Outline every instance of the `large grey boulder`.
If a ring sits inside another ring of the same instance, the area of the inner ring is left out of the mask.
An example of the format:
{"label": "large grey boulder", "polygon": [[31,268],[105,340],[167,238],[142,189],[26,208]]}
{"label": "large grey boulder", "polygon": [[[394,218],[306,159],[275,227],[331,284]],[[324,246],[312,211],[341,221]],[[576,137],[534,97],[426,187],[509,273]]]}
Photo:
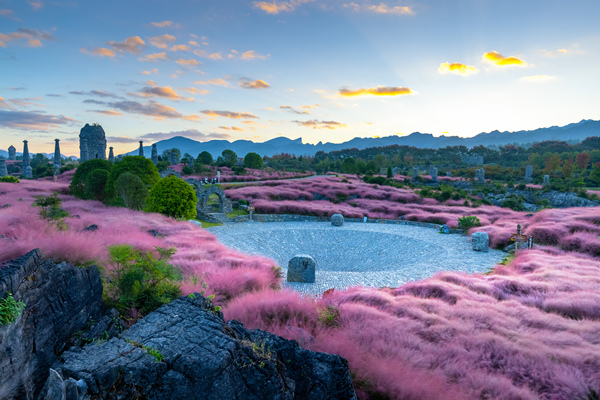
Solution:
{"label": "large grey boulder", "polygon": [[472,247],[473,245],[473,250],[478,251],[488,252],[489,250],[489,237],[487,233],[483,232],[476,232],[471,235]]}
{"label": "large grey boulder", "polygon": [[248,330],[236,321],[225,323],[221,312],[207,299],[197,293],[174,301],[150,314],[119,337],[98,345],[89,345],[81,349],[77,348],[63,353],[62,378],[85,382],[90,396],[107,400],[140,398],[157,400],[178,399],[212,399],[216,400],[251,399],[356,399],[346,360],[338,356],[301,349],[297,343],[260,330]]}
{"label": "large grey boulder", "polygon": [[0,269],[0,298],[4,298],[9,291],[16,300],[24,302],[27,306],[14,323],[7,325],[0,325],[0,399],[35,399],[48,377],[50,367],[58,361],[58,357],[65,349],[70,338],[77,332],[84,330],[92,318],[96,321],[100,319],[102,307],[102,285],[98,269],[94,266],[85,269],[62,263],[57,264],[50,260],[44,260],[39,250],[33,250],[24,256],[9,262]]}
{"label": "large grey boulder", "polygon": [[344,218],[343,218],[342,214],[333,214],[331,218],[331,224],[334,226],[342,226],[344,222]]}
{"label": "large grey boulder", "polygon": [[107,142],[105,132],[101,126],[97,124],[90,125],[86,124],[80,131],[79,137],[80,141],[80,161],[83,162],[92,159],[106,159],[106,154]]}
{"label": "large grey boulder", "polygon": [[288,262],[287,282],[294,282],[315,283],[315,275],[316,263],[314,259],[309,255],[296,255]]}

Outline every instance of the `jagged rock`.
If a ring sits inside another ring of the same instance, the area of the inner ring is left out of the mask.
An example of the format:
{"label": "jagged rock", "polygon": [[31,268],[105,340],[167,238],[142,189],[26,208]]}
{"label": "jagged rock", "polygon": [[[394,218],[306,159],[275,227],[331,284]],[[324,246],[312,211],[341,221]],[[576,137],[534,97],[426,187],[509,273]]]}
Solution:
{"label": "jagged rock", "polygon": [[90,225],[83,229],[83,231],[87,231],[91,232],[95,231],[99,229],[98,225],[94,224]]}
{"label": "jagged rock", "polygon": [[0,325],[0,399],[6,400],[17,399],[35,399],[48,377],[50,367],[58,360],[57,355],[64,351],[69,338],[86,327],[90,318],[97,320],[101,317],[102,303],[102,285],[98,269],[94,266],[86,268],[81,268],[63,263],[56,264],[50,260],[43,260],[39,250],[33,250],[24,256],[9,262],[0,269],[0,298],[11,292],[16,300],[26,303],[26,308],[14,323],[7,325]]}
{"label": "jagged rock", "polygon": [[474,232],[471,236],[473,250],[478,251],[488,252],[489,250],[489,237],[487,233],[483,232]]}
{"label": "jagged rock", "polygon": [[61,368],[63,377],[86,381],[89,396],[107,400],[141,398],[158,400],[177,399],[306,399],[356,399],[346,360],[338,356],[301,349],[297,343],[260,330],[247,330],[235,320],[225,325],[222,314],[210,301],[196,294],[173,301],[150,314],[117,338],[101,344],[72,349],[63,354],[64,363]]}
{"label": "jagged rock", "polygon": [[16,160],[16,149],[12,144],[8,149],[8,160]]}
{"label": "jagged rock", "polygon": [[106,159],[106,150],[107,144],[105,132],[101,126],[96,124],[92,125],[86,124],[80,131],[79,140],[80,138],[80,158],[82,162],[91,159]]}
{"label": "jagged rock", "polygon": [[575,192],[566,192],[550,191],[546,192],[537,190],[536,191],[512,189],[508,189],[505,194],[499,194],[487,197],[492,203],[492,205],[501,206],[508,196],[512,194],[523,198],[525,208],[529,211],[536,211],[538,207],[533,204],[536,201],[548,200],[549,207],[559,208],[578,207],[595,207],[600,206],[599,201],[594,201],[580,197]]}
{"label": "jagged rock", "polygon": [[342,214],[333,214],[331,218],[331,224],[334,226],[342,226],[344,222],[344,218],[343,218]]}
{"label": "jagged rock", "polygon": [[314,259],[309,255],[302,254],[294,256],[288,263],[287,282],[292,282],[315,283],[315,275],[316,263]]}
{"label": "jagged rock", "polygon": [[156,230],[149,230],[146,232],[155,237],[164,237],[165,235]]}

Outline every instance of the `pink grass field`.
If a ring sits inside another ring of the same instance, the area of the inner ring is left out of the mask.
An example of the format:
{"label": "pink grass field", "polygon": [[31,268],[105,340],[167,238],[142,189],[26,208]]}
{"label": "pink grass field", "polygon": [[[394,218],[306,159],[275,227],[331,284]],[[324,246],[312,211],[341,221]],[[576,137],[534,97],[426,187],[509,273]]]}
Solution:
{"label": "pink grass field", "polygon": [[[277,171],[267,172],[266,170],[246,168],[244,175],[236,175],[233,170],[227,167],[220,167],[218,168],[221,172],[221,183],[236,182],[254,182],[268,180],[290,179],[306,177],[315,175],[315,171],[308,171],[304,173],[300,172],[293,172]],[[217,167],[210,167],[210,172],[200,175],[195,175],[195,174],[183,177],[186,178],[202,179],[207,178],[210,180],[217,177]],[[181,172],[185,164],[178,164],[176,165],[171,165],[170,168],[176,171]]]}
{"label": "pink grass field", "polygon": [[[507,265],[498,265],[490,275],[441,273],[429,279],[395,288],[371,289],[357,287],[345,291],[328,293],[321,298],[302,297],[296,292],[281,289],[270,260],[233,251],[218,243],[215,237],[192,224],[159,215],[107,207],[98,202],[84,201],[62,194],[63,207],[78,218],[67,218],[68,230],[59,232],[38,216],[38,209],[31,207],[34,195],[66,192],[73,172],[62,174],[57,183],[45,180],[23,181],[18,184],[0,183],[0,206],[11,204],[9,208],[0,208],[0,263],[39,246],[48,256],[81,264],[93,259],[108,269],[106,246],[115,243],[130,243],[147,251],[157,246],[178,248],[173,262],[185,272],[184,294],[202,290],[200,278],[195,285],[192,277],[203,277],[208,286],[207,294],[215,293],[227,319],[238,319],[250,328],[261,328],[299,342],[305,348],[343,355],[349,362],[359,399],[594,399],[600,392],[600,208],[548,209],[531,216],[492,206],[472,208],[451,201],[441,204],[431,199],[422,199],[411,190],[369,186],[347,176],[348,184],[333,176],[293,181],[264,182],[259,186],[230,187],[226,192],[234,199],[250,199],[260,212],[284,211],[326,216],[342,210],[344,215],[414,219],[421,221],[444,221],[454,226],[461,215],[478,215],[483,226],[474,230],[489,232],[492,246],[501,247],[508,244],[518,222],[544,246],[522,252]],[[333,306],[339,315],[327,320],[324,311]],[[96,232],[82,232],[83,228],[92,224],[100,226]],[[150,228],[164,235],[159,239],[147,233]]]}

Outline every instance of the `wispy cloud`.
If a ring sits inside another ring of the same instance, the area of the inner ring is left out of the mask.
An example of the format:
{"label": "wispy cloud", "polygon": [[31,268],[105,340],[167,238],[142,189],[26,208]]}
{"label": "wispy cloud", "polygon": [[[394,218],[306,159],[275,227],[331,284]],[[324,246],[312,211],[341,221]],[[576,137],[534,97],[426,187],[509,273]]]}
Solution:
{"label": "wispy cloud", "polygon": [[301,126],[310,127],[314,129],[329,129],[333,130],[334,129],[347,127],[347,125],[336,121],[320,121],[316,120],[300,121],[295,120],[294,122]]}
{"label": "wispy cloud", "polygon": [[475,67],[460,63],[451,63],[445,62],[447,63],[442,63],[438,69],[439,74],[445,74],[450,73],[458,75],[466,76],[476,74],[479,70]]}
{"label": "wispy cloud", "polygon": [[94,96],[106,98],[122,98],[122,97],[110,92],[105,91],[101,90],[92,90],[90,91],[70,91],[69,94],[77,95]]}
{"label": "wispy cloud", "polygon": [[[292,106],[286,105],[282,105],[281,104],[280,109],[286,110],[292,112],[296,114],[310,114],[310,112],[308,111],[303,111],[295,110]],[[302,107],[307,107],[305,106],[304,106]],[[310,107],[309,105],[308,107]]]}
{"label": "wispy cloud", "polygon": [[339,95],[346,97],[362,96],[366,95],[381,96],[395,96],[410,95],[415,93],[409,88],[405,87],[387,87],[379,86],[376,88],[363,88],[355,90],[351,90],[346,88],[339,89]]}
{"label": "wispy cloud", "polygon": [[186,59],[180,58],[180,59],[176,61],[176,63],[185,66],[196,66],[201,64],[201,63],[194,59]]}
{"label": "wispy cloud", "polygon": [[35,12],[43,7],[43,2],[41,1],[37,1],[29,0],[28,2],[32,8],[33,8]]}
{"label": "wispy cloud", "polygon": [[172,22],[174,21],[166,20],[168,21],[156,22],[152,22],[149,24],[153,27],[160,28],[170,27],[174,28],[178,28],[181,26],[177,23]]}
{"label": "wispy cloud", "polygon": [[158,74],[159,70],[156,68],[152,69],[146,71],[142,71],[142,74],[146,75],[157,74]]}
{"label": "wispy cloud", "polygon": [[171,86],[166,86],[162,87],[158,86],[146,86],[137,92],[128,94],[143,97],[159,97],[180,101],[178,100],[195,101],[192,97],[187,98],[179,95]]}
{"label": "wispy cloud", "polygon": [[201,85],[213,85],[218,86],[229,87],[229,83],[228,80],[221,78],[213,78],[215,79],[211,79],[203,81],[194,81],[194,84]]}
{"label": "wispy cloud", "polygon": [[233,48],[227,56],[228,59],[238,59],[246,61],[255,60],[263,60],[271,56],[270,55],[270,54],[265,55],[257,53],[253,50],[249,50],[245,52],[241,53],[234,49]]}
{"label": "wispy cloud", "polygon": [[526,76],[519,79],[520,81],[527,82],[544,82],[554,80],[557,78],[555,76],[543,75],[535,75],[533,76]]}
{"label": "wispy cloud", "polygon": [[123,114],[113,110],[85,110],[88,112],[98,113],[101,114],[111,116],[120,116]]}
{"label": "wispy cloud", "polygon": [[55,41],[56,39],[52,34],[46,31],[41,31],[33,29],[23,28],[18,28],[16,32],[6,33],[8,34],[0,33],[0,47],[7,47],[7,43],[17,40],[21,39],[25,39],[28,47],[42,47],[43,45],[42,40],[47,41]]}
{"label": "wispy cloud", "polygon": [[270,88],[270,85],[268,84],[264,81],[259,79],[253,80],[251,80],[247,78],[240,78],[238,83],[241,88],[248,89],[265,89]]}
{"label": "wispy cloud", "polygon": [[80,52],[86,54],[96,55],[96,56],[113,58],[116,57],[116,53],[112,50],[107,48],[100,47],[96,47],[89,50],[85,48],[80,48]]}
{"label": "wispy cloud", "polygon": [[176,136],[182,136],[188,138],[202,141],[206,139],[227,139],[230,135],[223,133],[203,133],[195,129],[191,129],[187,130],[179,131],[163,132],[149,133],[141,135],[140,138],[144,140],[155,141],[165,140],[172,138]]}
{"label": "wispy cloud", "polygon": [[128,101],[110,102],[106,104],[110,107],[128,113],[139,114],[154,117],[157,119],[169,118],[167,119],[198,119],[193,116],[185,116],[172,107],[161,104],[153,100],[150,100],[145,103],[141,103],[136,101]]}
{"label": "wispy cloud", "polygon": [[242,131],[244,130],[240,128],[235,126],[219,126],[220,129],[236,131]]}
{"label": "wispy cloud", "polygon": [[165,52],[161,52],[159,53],[155,53],[149,54],[144,57],[140,57],[139,60],[142,61],[149,62],[153,62],[164,61],[168,59],[167,53]]}
{"label": "wispy cloud", "polygon": [[298,0],[282,1],[274,0],[272,1],[254,1],[253,6],[269,14],[274,15],[278,14],[282,12],[290,12],[295,10],[299,6],[308,3],[314,2],[316,0]]}
{"label": "wispy cloud", "polygon": [[29,131],[46,131],[70,123],[76,122],[74,119],[60,115],[56,116],[56,115],[47,114],[34,111],[14,111],[0,110],[0,127]]}
{"label": "wispy cloud", "polygon": [[371,4],[358,4],[351,2],[353,3],[344,4],[344,8],[349,8],[357,12],[369,12],[379,14],[385,14],[401,16],[408,15],[415,15],[416,13],[411,7],[407,6],[390,6],[383,2],[377,5]]}
{"label": "wispy cloud", "polygon": [[38,103],[41,99],[40,97],[33,97],[31,98],[17,98],[9,99],[9,102],[19,107],[30,107],[34,106],[37,107],[46,107],[44,104]]}
{"label": "wispy cloud", "polygon": [[525,67],[529,64],[525,61],[513,56],[505,57],[501,54],[495,51],[485,53],[482,57],[483,61],[491,64],[497,67],[509,67],[514,66]]}
{"label": "wispy cloud", "polygon": [[109,136],[111,137],[106,137],[107,141],[112,144],[117,143],[122,144],[137,143],[139,142],[139,138],[135,137],[136,138],[132,138],[120,136]]}
{"label": "wispy cloud", "polygon": [[175,36],[168,34],[162,34],[164,35],[160,35],[153,37],[148,38],[148,40],[151,45],[160,49],[165,49],[169,47],[176,40]]}
{"label": "wispy cloud", "polygon": [[208,53],[207,51],[199,49],[193,50],[193,54],[199,57],[206,58],[214,60],[223,60],[223,56],[218,52],[214,53]]}
{"label": "wispy cloud", "polygon": [[236,119],[258,119],[259,117],[254,115],[250,113],[244,113],[229,111],[206,110],[201,111],[201,113],[206,115],[210,117],[222,117]]}
{"label": "wispy cloud", "polygon": [[123,53],[140,54],[141,52],[146,46],[145,42],[138,36],[127,37],[123,42],[109,41],[104,43],[109,47],[95,47],[89,50],[86,48],[81,48],[80,51],[85,54],[89,54],[104,57],[108,57],[112,58],[116,56],[117,53]]}
{"label": "wispy cloud", "polygon": [[181,90],[194,94],[203,95],[210,93],[209,90],[205,89],[199,89],[194,87],[191,87],[187,88],[182,88]]}

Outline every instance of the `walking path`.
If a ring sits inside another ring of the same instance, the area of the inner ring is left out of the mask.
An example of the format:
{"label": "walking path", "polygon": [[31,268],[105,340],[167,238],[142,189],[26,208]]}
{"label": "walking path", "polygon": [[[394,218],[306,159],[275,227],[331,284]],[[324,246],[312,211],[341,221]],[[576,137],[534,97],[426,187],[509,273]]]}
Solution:
{"label": "walking path", "polygon": [[[473,252],[469,237],[455,234],[449,235],[440,234],[435,229],[412,226],[345,222],[342,227],[334,227],[328,222],[275,222],[269,223],[247,222],[213,227],[206,229],[216,235],[221,243],[245,253],[265,256],[273,259],[282,267],[284,278],[284,287],[289,287],[304,294],[317,295],[330,288],[343,289],[354,286],[375,287],[397,287],[409,281],[427,278],[441,271],[463,271],[469,273],[487,272],[506,255],[501,251]],[[297,254],[309,254],[316,260],[316,283],[286,283],[288,261]]]}

